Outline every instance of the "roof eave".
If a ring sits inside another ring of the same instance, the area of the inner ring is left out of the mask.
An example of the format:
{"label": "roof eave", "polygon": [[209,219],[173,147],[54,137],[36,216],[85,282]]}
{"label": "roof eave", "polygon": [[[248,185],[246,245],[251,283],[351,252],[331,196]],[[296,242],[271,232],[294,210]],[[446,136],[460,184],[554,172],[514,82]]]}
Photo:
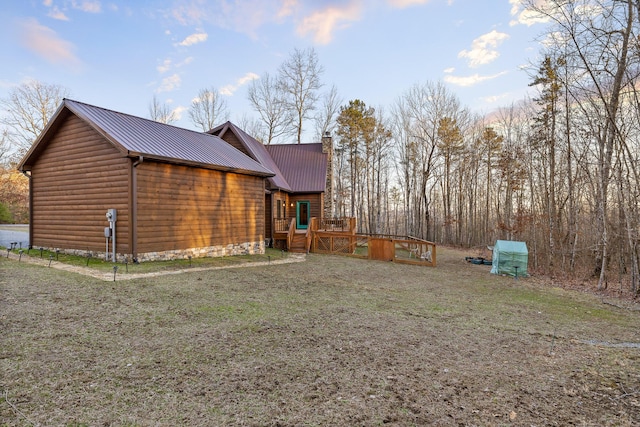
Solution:
{"label": "roof eave", "polygon": [[276,175],[271,172],[266,172],[237,168],[228,167],[192,161],[161,156],[145,153],[134,152],[128,151],[128,157],[139,159],[141,157],[146,160],[151,160],[164,163],[207,169],[228,172],[232,172],[244,175],[259,176],[257,177],[268,178]]}

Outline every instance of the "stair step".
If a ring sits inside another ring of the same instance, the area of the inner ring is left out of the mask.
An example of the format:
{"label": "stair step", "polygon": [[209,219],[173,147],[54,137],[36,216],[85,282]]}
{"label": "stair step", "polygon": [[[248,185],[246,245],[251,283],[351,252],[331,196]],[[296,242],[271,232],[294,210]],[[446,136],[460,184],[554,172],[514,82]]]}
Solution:
{"label": "stair step", "polygon": [[293,237],[291,244],[291,247],[289,248],[289,252],[303,253],[306,252],[306,235],[304,234],[295,234]]}

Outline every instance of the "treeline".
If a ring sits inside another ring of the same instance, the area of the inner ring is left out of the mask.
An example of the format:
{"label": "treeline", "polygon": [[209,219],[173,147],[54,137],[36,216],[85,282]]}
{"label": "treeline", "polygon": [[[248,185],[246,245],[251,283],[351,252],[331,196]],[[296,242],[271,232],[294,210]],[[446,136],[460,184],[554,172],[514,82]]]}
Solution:
{"label": "treeline", "polygon": [[[529,8],[550,21],[538,67],[530,79],[538,95],[484,117],[474,117],[442,83],[419,84],[406,91],[384,116],[356,100],[339,110],[337,134],[337,214],[358,216],[363,232],[410,235],[442,243],[470,247],[491,245],[497,239],[525,240],[529,246],[531,267],[542,272],[597,277],[600,290],[613,283],[638,293],[640,203],[640,102],[638,80],[640,73],[640,1],[566,1],[554,0],[541,7],[530,1]],[[354,116],[362,123],[356,133],[352,123]]]}
{"label": "treeline", "polygon": [[[302,142],[302,136],[312,133],[317,141],[328,132],[334,137],[334,216],[357,216],[361,233],[409,235],[443,244],[472,248],[492,245],[497,238],[527,241],[531,269],[538,272],[596,279],[601,289],[613,284],[639,293],[640,157],[640,0],[549,0],[545,2],[526,0],[528,10],[548,23],[529,80],[537,95],[479,118],[473,113],[441,82],[424,82],[405,90],[391,106],[373,108],[360,99],[342,101],[335,87],[326,88],[321,79],[323,71],[314,48],[293,51],[273,75],[266,73],[249,85],[248,97],[257,117],[236,119],[236,124],[266,144],[285,142]],[[0,155],[12,146],[23,152],[56,108],[65,92],[62,87],[34,84],[21,87],[2,103],[5,110]],[[189,116],[195,127],[205,130],[229,118],[225,101],[213,86],[202,90],[190,105]],[[178,118],[155,98],[148,109],[152,119],[169,123]],[[23,99],[45,99],[45,105],[36,104],[25,115]],[[19,117],[34,117],[26,124]]]}

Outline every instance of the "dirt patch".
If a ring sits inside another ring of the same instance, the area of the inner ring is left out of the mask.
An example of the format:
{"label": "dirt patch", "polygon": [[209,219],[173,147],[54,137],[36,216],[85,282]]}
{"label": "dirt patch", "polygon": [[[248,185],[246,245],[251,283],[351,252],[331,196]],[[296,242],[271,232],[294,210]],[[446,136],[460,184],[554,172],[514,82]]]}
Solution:
{"label": "dirt patch", "polygon": [[3,333],[0,339],[1,392],[0,418],[6,426],[41,425],[250,425],[254,426],[341,425],[623,425],[637,425],[640,421],[640,349],[589,343],[638,343],[639,312],[607,305],[594,295],[544,286],[537,281],[491,276],[488,267],[467,264],[462,253],[444,249],[439,251],[437,269],[310,254],[305,262],[191,272],[108,283],[93,277],[0,259],[0,323]]}

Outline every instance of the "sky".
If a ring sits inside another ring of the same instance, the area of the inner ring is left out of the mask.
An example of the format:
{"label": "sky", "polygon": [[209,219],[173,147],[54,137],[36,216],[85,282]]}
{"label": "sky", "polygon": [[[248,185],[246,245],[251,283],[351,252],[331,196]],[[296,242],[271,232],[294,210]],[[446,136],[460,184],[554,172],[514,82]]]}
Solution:
{"label": "sky", "polygon": [[0,6],[0,65],[0,98],[6,98],[14,87],[30,80],[61,85],[69,90],[71,99],[142,117],[149,117],[149,106],[154,96],[181,117],[174,125],[195,129],[188,116],[188,108],[201,89],[213,87],[224,96],[232,121],[258,117],[247,99],[248,84],[266,73],[273,75],[294,50],[314,48],[323,69],[321,79],[326,91],[334,84],[344,104],[358,98],[374,108],[389,111],[394,103],[413,86],[442,81],[471,111],[484,114],[523,100],[531,89],[528,85],[532,79],[526,70],[539,61],[540,49],[539,36],[545,27],[522,8],[521,0],[110,0],[4,0]]}

